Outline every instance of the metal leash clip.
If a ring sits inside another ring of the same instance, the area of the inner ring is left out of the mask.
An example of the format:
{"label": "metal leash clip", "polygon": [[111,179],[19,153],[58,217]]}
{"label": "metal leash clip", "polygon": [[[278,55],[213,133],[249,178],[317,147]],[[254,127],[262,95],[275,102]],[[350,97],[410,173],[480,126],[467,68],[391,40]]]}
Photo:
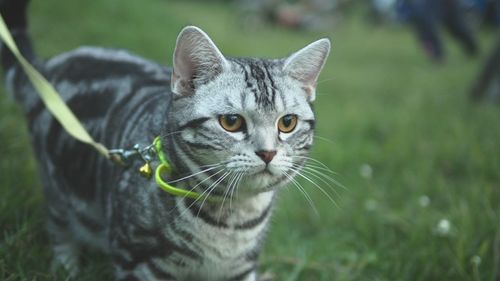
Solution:
{"label": "metal leash clip", "polygon": [[131,149],[113,149],[109,150],[109,155],[112,162],[119,166],[123,167],[127,167],[131,165],[133,159],[139,158],[146,163],[140,167],[139,172],[142,176],[148,179],[152,178],[153,171],[151,167],[151,162],[154,158],[155,151],[153,143],[145,147],[141,147],[139,144],[135,144]]}

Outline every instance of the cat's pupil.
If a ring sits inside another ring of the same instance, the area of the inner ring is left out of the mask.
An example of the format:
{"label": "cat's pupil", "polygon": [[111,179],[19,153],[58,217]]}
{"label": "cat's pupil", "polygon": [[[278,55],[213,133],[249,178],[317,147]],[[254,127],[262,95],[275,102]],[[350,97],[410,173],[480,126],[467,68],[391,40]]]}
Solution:
{"label": "cat's pupil", "polygon": [[283,117],[283,125],[288,128],[291,125],[293,117],[292,115],[287,115]]}
{"label": "cat's pupil", "polygon": [[295,128],[297,124],[298,120],[297,116],[293,114],[289,114],[284,116],[279,120],[278,125],[278,129],[279,131],[284,133],[288,133],[292,132]]}
{"label": "cat's pupil", "polygon": [[225,115],[224,117],[226,121],[229,126],[233,126],[239,121],[240,117],[237,115]]}

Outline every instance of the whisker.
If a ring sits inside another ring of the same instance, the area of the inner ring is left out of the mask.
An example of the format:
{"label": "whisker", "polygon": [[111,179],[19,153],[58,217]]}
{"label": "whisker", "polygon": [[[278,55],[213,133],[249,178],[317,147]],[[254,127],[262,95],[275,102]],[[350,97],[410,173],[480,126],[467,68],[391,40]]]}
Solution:
{"label": "whisker", "polygon": [[190,178],[200,174],[203,173],[213,170],[223,165],[224,164],[217,163],[219,164],[212,164],[214,165],[204,170],[198,171],[194,173],[183,177],[172,181],[167,182],[169,183],[174,183],[182,181]]}
{"label": "whisker", "polygon": [[[293,165],[292,167],[299,170],[303,171],[303,172],[314,176],[319,179],[324,183],[331,187],[330,183],[335,183],[334,179],[310,167],[305,166]],[[330,182],[326,181],[329,180]]]}
{"label": "whisker", "polygon": [[229,171],[225,173],[210,186],[201,194],[203,195],[207,190],[208,192],[206,196],[205,196],[200,206],[196,217],[198,217],[206,201],[215,188],[229,175],[233,172]]}
{"label": "whisker", "polygon": [[337,78],[331,77],[333,78],[328,78],[318,81],[317,84],[318,85],[321,83],[334,80],[335,79]]}
{"label": "whisker", "polygon": [[218,217],[217,221],[219,222],[221,217],[224,204],[226,199],[229,194],[231,187],[231,186],[236,178],[238,174],[237,173],[235,174],[231,172],[232,174],[228,184],[226,187],[226,190],[224,191],[223,198],[220,208],[219,207]]}
{"label": "whisker", "polygon": [[285,171],[282,170],[282,172],[297,188],[305,198],[306,200],[313,210],[315,214],[319,216],[319,213],[313,202],[311,198],[305,190],[298,181],[297,181],[290,175]]}
{"label": "whisker", "polygon": [[238,172],[235,177],[234,180],[229,186],[228,190],[230,190],[229,195],[229,207],[230,213],[232,210],[232,205],[233,193],[237,183],[238,183],[240,177],[242,173],[243,172]]}
{"label": "whisker", "polygon": [[[306,173],[311,176],[319,180],[328,186],[332,191],[337,197],[341,198],[340,194],[337,191],[327,180],[330,180],[332,184],[337,184],[337,183],[334,179],[327,176],[313,169],[307,168],[308,167],[303,167],[303,168],[301,171],[301,172]],[[297,166],[293,168],[299,169],[302,167]],[[322,178],[322,176],[328,178]]]}
{"label": "whisker", "polygon": [[331,144],[334,144],[334,141],[325,137],[324,137],[317,135],[312,135],[314,136],[312,137],[320,140],[325,141]]}
{"label": "whisker", "polygon": [[184,132],[180,130],[178,131],[171,132],[164,134],[162,134],[162,137],[165,138],[172,135],[178,134]]}
{"label": "whisker", "polygon": [[[330,169],[330,168],[320,161],[316,159],[309,157],[295,156],[291,156],[293,157],[297,157],[303,159],[305,159],[312,162],[307,162],[302,166],[312,168],[315,170],[322,170],[322,171],[330,173],[334,175],[338,175],[339,174],[335,172]],[[330,177],[325,174],[330,180],[340,187],[346,190],[348,189],[342,184],[336,180],[331,177]],[[292,163],[295,164],[297,163]]]}
{"label": "whisker", "polygon": [[338,175],[339,174],[335,172],[328,168],[325,168],[321,166],[316,165],[312,163],[307,162],[303,165],[305,166],[316,169],[321,170],[325,172],[326,172],[330,173],[334,175]]}
{"label": "whisker", "polygon": [[[218,174],[224,171],[224,169],[221,169],[221,170],[204,179],[190,189],[189,191],[193,191],[204,182],[214,177]],[[195,199],[189,206],[187,206],[186,210],[181,213],[180,216],[184,215],[184,212],[189,209],[204,196],[208,189],[207,187],[200,195],[200,198]],[[185,195],[184,198],[186,198]]]}
{"label": "whisker", "polygon": [[[190,191],[193,191],[204,182],[212,178],[218,174],[224,171],[226,169],[222,169],[220,170],[206,178],[201,181],[191,188]],[[201,194],[202,195],[206,192],[206,188]]]}
{"label": "whisker", "polygon": [[316,183],[308,177],[306,175],[302,174],[300,170],[294,168],[290,168],[290,170],[294,171],[298,175],[308,181],[321,191],[337,208],[339,207],[338,205],[329,193],[328,193],[321,187]]}
{"label": "whisker", "polygon": [[[312,166],[307,165],[303,166],[303,169],[313,172],[321,176],[338,186],[345,190],[347,190],[347,187],[346,187],[341,183],[332,177],[320,171],[318,171],[318,167]],[[299,166],[296,167],[300,168]]]}
{"label": "whisker", "polygon": [[311,157],[305,156],[300,156],[294,155],[296,156],[290,156],[293,158],[300,158],[309,160],[316,163],[317,164],[329,170],[331,169],[326,165],[320,161]]}
{"label": "whisker", "polygon": [[241,172],[240,173],[235,185],[232,190],[230,196],[230,209],[232,209],[232,203],[234,192],[237,191],[241,182],[241,181],[245,175],[245,174],[248,170],[248,168]]}

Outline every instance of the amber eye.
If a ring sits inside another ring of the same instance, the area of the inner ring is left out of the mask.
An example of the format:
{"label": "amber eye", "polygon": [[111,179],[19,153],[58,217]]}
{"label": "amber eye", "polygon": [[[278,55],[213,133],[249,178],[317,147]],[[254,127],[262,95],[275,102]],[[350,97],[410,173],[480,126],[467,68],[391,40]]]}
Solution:
{"label": "amber eye", "polygon": [[279,119],[278,123],[278,127],[279,131],[284,133],[288,133],[292,132],[295,128],[297,124],[298,119],[296,115],[290,114],[288,114]]}
{"label": "amber eye", "polygon": [[222,128],[223,128],[227,131],[231,132],[235,132],[240,131],[244,129],[245,123],[243,118],[241,115],[233,114],[227,114],[225,115],[220,115],[219,118],[219,122]]}

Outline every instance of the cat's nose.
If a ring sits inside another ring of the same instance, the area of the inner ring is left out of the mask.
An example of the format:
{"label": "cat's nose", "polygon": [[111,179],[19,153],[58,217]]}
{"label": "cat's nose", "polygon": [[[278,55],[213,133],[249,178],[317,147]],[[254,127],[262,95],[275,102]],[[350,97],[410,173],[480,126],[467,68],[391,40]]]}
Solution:
{"label": "cat's nose", "polygon": [[276,151],[256,151],[255,153],[267,164],[272,161],[272,160],[276,154]]}

